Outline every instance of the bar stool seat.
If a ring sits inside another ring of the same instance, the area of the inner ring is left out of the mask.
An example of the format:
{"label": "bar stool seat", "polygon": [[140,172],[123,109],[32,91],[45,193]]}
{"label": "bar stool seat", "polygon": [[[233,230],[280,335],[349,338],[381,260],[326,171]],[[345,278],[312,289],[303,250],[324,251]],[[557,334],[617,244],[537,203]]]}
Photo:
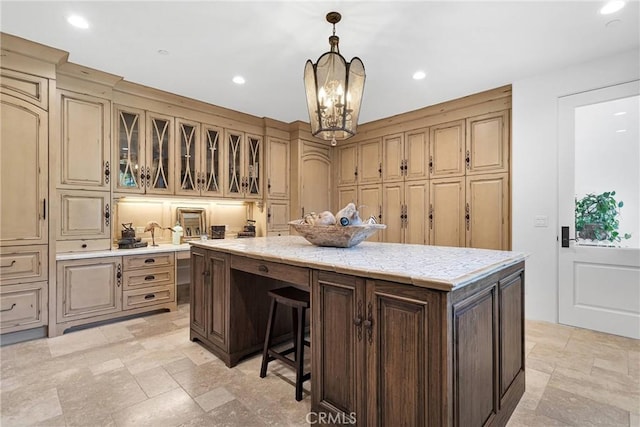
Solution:
{"label": "bar stool seat", "polygon": [[[264,344],[260,376],[262,378],[266,377],[268,363],[274,360],[279,360],[294,370],[296,374],[295,387],[295,397],[297,401],[302,401],[302,386],[303,382],[310,379],[311,373],[303,373],[304,363],[304,346],[311,346],[304,338],[306,310],[310,308],[310,296],[309,292],[293,287],[285,287],[269,291],[268,294],[272,299]],[[291,348],[279,352],[271,348],[272,335],[278,303],[292,308],[293,344]],[[294,360],[285,356],[294,352]]]}

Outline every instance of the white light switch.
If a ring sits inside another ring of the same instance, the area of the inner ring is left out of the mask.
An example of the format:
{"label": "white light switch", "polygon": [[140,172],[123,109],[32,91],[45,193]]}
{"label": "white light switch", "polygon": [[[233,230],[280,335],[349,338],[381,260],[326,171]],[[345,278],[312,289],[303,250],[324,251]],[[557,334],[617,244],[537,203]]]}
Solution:
{"label": "white light switch", "polygon": [[548,216],[536,216],[534,222],[535,227],[548,227]]}

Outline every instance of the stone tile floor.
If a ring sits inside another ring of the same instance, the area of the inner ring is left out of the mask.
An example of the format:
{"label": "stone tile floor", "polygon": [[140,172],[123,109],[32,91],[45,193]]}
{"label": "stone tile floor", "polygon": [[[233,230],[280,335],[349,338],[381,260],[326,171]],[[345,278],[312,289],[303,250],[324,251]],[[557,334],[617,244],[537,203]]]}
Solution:
{"label": "stone tile floor", "polygon": [[[230,369],[200,345],[188,340],[188,305],[181,305],[178,311],[153,315],[83,330],[50,339],[42,339],[1,347],[0,352],[0,423],[2,427],[25,426],[220,426],[307,425],[306,416],[310,409],[309,382],[305,383],[305,399],[301,402],[295,402],[292,371],[277,362],[271,362],[267,378],[259,379],[260,356],[254,357]],[[526,321],[527,389],[508,426],[640,426],[640,341],[544,322]]]}

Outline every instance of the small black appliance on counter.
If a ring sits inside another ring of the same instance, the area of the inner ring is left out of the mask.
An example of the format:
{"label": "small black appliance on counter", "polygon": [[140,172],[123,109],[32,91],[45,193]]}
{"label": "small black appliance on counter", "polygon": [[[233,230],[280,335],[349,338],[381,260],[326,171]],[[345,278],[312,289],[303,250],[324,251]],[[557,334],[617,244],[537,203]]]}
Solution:
{"label": "small black appliance on counter", "polygon": [[238,233],[237,237],[239,238],[254,237],[256,236],[255,224],[256,220],[247,220],[247,225],[243,226],[243,231],[239,232]]}
{"label": "small black appliance on counter", "polygon": [[144,247],[148,247],[148,242],[142,242],[140,238],[135,238],[135,231],[131,223],[122,224],[124,229],[120,231],[122,238],[118,242],[118,249],[130,249]]}

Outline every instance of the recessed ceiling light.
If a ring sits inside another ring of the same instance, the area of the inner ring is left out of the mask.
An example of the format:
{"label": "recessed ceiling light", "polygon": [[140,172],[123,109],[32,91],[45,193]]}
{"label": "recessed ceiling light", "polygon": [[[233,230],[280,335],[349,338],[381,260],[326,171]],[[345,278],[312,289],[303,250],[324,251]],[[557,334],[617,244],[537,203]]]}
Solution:
{"label": "recessed ceiling light", "polygon": [[241,85],[245,83],[245,79],[241,76],[236,76],[231,80],[236,84]]}
{"label": "recessed ceiling light", "polygon": [[158,54],[163,55],[169,55],[169,51],[163,49],[159,49],[157,52]]}
{"label": "recessed ceiling light", "polygon": [[626,3],[625,1],[621,0],[611,0],[605,4],[600,10],[600,14],[606,15],[614,13],[618,11],[624,7]]}
{"label": "recessed ceiling light", "polygon": [[78,28],[85,29],[89,28],[89,24],[87,20],[84,18],[78,15],[72,15],[67,18],[68,23]]}
{"label": "recessed ceiling light", "polygon": [[619,116],[627,114],[626,113],[626,111],[622,111],[614,113],[615,116]]}
{"label": "recessed ceiling light", "polygon": [[618,133],[623,133],[627,131],[626,129],[620,129],[615,131]]}
{"label": "recessed ceiling light", "polygon": [[423,71],[416,71],[412,76],[414,80],[421,80],[425,78],[426,77],[426,73]]}

